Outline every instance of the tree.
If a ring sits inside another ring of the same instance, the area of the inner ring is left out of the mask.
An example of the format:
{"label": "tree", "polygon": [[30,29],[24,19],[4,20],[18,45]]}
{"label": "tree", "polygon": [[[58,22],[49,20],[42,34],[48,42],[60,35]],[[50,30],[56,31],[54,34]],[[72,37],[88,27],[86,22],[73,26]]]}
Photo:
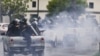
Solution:
{"label": "tree", "polygon": [[[49,13],[47,15],[47,19],[46,17],[45,22],[46,20],[48,24],[52,25],[59,23],[60,23],[61,25],[62,21],[66,21],[67,23],[67,21],[72,24],[73,24],[74,27],[78,25],[77,24],[78,16],[79,16],[85,11],[85,7],[87,7],[87,5],[86,0],[53,0],[49,1],[49,2],[47,6],[48,11]],[[69,16],[71,16],[65,19],[66,18],[57,18],[57,16],[63,16],[63,14],[62,14],[63,12],[64,14],[65,15]],[[48,23],[49,20],[51,22],[49,23]],[[60,11],[61,12],[62,12],[61,14]],[[52,23],[53,24],[51,24],[51,23]]]}
{"label": "tree", "polygon": [[78,11],[79,13],[82,9],[83,11],[84,6],[85,8],[87,4],[86,5],[86,0],[53,0],[49,1],[49,4],[47,6],[48,12],[49,10],[49,15],[56,14],[57,14],[62,11],[66,10],[68,12],[73,12]]}
{"label": "tree", "polygon": [[26,4],[32,0],[2,0],[2,13],[3,15],[7,15],[11,18],[9,19],[12,20],[11,17],[19,17],[20,15],[24,15],[25,11],[27,11],[28,5]]}

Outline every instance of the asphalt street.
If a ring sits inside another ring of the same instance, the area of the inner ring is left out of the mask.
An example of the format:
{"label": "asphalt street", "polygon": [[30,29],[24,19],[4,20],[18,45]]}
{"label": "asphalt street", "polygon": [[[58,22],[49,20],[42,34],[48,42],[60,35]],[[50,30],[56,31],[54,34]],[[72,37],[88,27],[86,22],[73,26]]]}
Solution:
{"label": "asphalt street", "polygon": [[3,56],[3,46],[2,37],[0,35],[0,56]]}
{"label": "asphalt street", "polygon": [[[44,52],[44,56],[92,56],[97,52],[99,51],[97,50],[87,51],[83,52],[85,51],[79,51],[72,49],[60,48],[62,47],[58,48],[50,47],[46,47]],[[3,46],[2,37],[0,37],[0,56],[3,56]],[[18,55],[15,54],[14,56],[31,56],[31,54],[27,55],[17,54]]]}

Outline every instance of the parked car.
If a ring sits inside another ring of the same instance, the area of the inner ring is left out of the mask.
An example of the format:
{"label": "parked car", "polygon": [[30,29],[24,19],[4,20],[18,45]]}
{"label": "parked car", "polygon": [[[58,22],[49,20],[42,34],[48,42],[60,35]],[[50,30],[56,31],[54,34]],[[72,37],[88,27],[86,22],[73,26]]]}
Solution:
{"label": "parked car", "polygon": [[4,35],[8,29],[8,27],[9,23],[0,23],[0,34],[2,35],[3,34]]}

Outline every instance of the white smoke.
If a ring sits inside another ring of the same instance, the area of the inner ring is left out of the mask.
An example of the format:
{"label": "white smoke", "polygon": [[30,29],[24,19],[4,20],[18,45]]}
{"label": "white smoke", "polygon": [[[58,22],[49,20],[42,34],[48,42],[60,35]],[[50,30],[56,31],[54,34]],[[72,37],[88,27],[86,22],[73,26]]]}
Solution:
{"label": "white smoke", "polygon": [[[73,15],[66,13],[68,12],[63,11],[65,12],[62,12],[56,16],[55,16],[48,18],[46,16],[46,19],[51,19],[50,18],[54,20],[54,23],[53,24],[48,24],[44,26],[46,27],[43,27],[47,29],[46,30],[44,33],[45,39],[48,40],[53,40],[54,41],[57,37],[58,42],[59,40],[62,41],[63,45],[63,46],[67,48],[69,45],[70,47],[73,46],[76,48],[74,49],[80,50],[84,50],[96,48],[97,44],[99,44],[99,29],[96,21],[95,18],[91,18],[91,15],[90,17],[80,18],[82,19],[79,18],[75,20],[74,21],[74,17],[71,16]],[[51,26],[51,28],[48,26],[49,25]],[[49,23],[51,22],[48,20]]]}

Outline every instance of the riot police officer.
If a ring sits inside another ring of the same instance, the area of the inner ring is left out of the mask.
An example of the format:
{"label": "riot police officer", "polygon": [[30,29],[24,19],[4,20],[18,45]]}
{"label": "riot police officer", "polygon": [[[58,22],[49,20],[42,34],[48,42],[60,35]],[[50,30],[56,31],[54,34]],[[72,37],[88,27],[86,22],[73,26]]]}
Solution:
{"label": "riot police officer", "polygon": [[34,33],[35,32],[31,29],[30,25],[27,24],[27,20],[26,19],[22,19],[20,22],[21,34],[24,38],[25,42],[26,40],[27,46],[26,46],[29,50],[30,48],[31,41],[31,37]]}
{"label": "riot police officer", "polygon": [[6,34],[6,35],[11,36],[20,36],[20,22],[19,24],[20,20],[19,19],[15,19],[9,24],[8,29],[8,30]]}

